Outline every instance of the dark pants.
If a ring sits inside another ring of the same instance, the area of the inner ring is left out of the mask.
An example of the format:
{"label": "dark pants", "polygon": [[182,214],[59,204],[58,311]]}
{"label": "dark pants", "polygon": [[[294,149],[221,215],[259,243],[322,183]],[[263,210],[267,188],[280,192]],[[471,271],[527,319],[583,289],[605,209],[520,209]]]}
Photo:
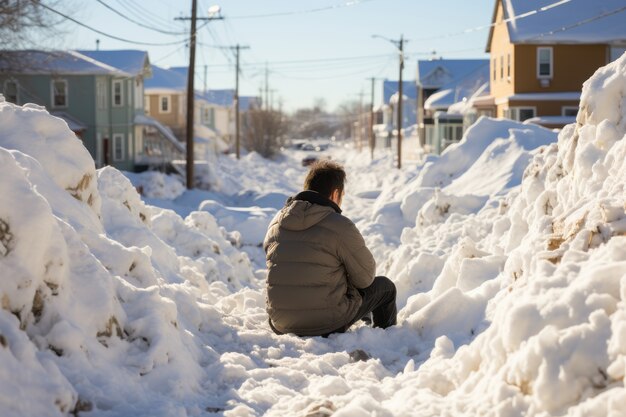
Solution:
{"label": "dark pants", "polygon": [[369,287],[358,290],[362,298],[362,304],[353,318],[344,326],[330,333],[323,335],[325,337],[333,333],[342,333],[346,331],[355,323],[370,313],[373,313],[373,326],[384,329],[397,324],[396,288],[394,283],[389,279],[383,276],[377,276]]}
{"label": "dark pants", "polygon": [[395,284],[389,279],[383,276],[377,276],[369,287],[358,290],[363,299],[362,304],[355,316],[345,327],[346,330],[353,324],[371,312],[373,315],[373,327],[386,328],[395,325],[397,321],[396,292]]}
{"label": "dark pants", "polygon": [[[369,287],[358,290],[362,298],[362,304],[352,319],[344,326],[331,332],[321,336],[326,337],[333,333],[344,333],[352,325],[370,313],[373,313],[373,327],[386,328],[397,324],[396,289],[395,284],[389,279],[383,276],[377,276]],[[276,334],[284,334],[274,328],[270,318],[269,325]]]}

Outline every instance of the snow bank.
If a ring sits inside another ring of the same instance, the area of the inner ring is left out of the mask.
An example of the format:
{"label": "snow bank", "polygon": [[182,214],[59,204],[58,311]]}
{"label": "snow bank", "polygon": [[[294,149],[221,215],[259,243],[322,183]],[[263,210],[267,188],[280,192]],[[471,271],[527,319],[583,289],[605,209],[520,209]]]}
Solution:
{"label": "snow bank", "polygon": [[38,107],[0,102],[0,253],[0,368],[0,406],[2,416],[57,416],[92,410],[91,415],[142,415],[159,416],[182,415],[203,405],[215,404],[221,394],[212,382],[224,371],[214,347],[234,331],[222,321],[216,306],[223,297],[245,287],[256,286],[248,256],[236,250],[210,213],[196,211],[183,220],[173,212],[145,205],[128,179],[113,167],[95,171],[91,157],[64,123]]}
{"label": "snow bank", "polygon": [[[524,172],[521,187],[502,194],[517,181],[517,161],[497,156],[503,143],[499,140],[486,147],[494,161],[507,162],[512,176],[502,179],[497,166],[478,153],[462,158],[456,152],[464,143],[446,154],[455,157],[455,170],[424,168],[415,181],[422,187],[441,186],[446,197],[435,196],[435,207],[455,207],[450,197],[465,199],[460,196],[470,185],[493,197],[479,210],[456,209],[454,214],[436,216],[429,202],[419,209],[418,216],[427,220],[404,232],[401,245],[393,255],[389,273],[409,297],[400,315],[405,326],[418,332],[422,346],[432,354],[416,371],[405,372],[385,388],[397,390],[388,401],[395,414],[440,415],[462,410],[469,415],[555,415],[588,416],[624,415],[626,363],[626,136],[626,56],[600,70],[584,84],[577,124],[568,126],[559,134],[558,142],[533,152],[530,163]],[[513,131],[514,147],[544,143],[546,135],[538,130],[531,132]],[[445,346],[446,355],[437,354]],[[484,120],[471,129],[484,126]]]}

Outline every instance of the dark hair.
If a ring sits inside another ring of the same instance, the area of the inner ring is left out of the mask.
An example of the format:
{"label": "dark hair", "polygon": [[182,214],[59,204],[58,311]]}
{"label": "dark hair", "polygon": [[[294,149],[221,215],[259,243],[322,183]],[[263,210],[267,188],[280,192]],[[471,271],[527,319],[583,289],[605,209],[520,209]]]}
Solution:
{"label": "dark hair", "polygon": [[321,160],[313,164],[306,177],[304,184],[304,190],[310,190],[315,191],[329,198],[334,190],[338,190],[341,194],[344,189],[344,185],[346,181],[346,174],[342,165],[336,162],[329,160]]}

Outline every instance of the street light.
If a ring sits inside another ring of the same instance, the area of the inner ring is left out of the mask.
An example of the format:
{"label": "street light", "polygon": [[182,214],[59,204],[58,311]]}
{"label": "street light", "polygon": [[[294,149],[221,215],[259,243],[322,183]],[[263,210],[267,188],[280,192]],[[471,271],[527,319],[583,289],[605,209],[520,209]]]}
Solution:
{"label": "street light", "polygon": [[403,35],[401,35],[400,40],[395,40],[379,35],[372,35],[372,38],[379,38],[387,41],[393,44],[399,52],[399,76],[398,95],[397,118],[398,157],[397,168],[401,168],[401,161],[402,153],[401,155],[402,143],[402,114],[403,92],[402,93],[403,85],[402,76],[403,72],[404,62],[403,48],[405,40],[403,39]]}

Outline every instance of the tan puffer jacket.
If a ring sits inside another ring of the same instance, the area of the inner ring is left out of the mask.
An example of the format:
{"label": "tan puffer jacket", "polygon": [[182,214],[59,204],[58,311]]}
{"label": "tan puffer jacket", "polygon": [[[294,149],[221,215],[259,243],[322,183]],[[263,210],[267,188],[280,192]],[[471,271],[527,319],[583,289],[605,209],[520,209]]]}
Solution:
{"label": "tan puffer jacket", "polygon": [[[348,323],[355,315],[362,302],[360,294],[356,289],[368,287],[373,282],[375,271],[375,261],[362,236],[352,221],[340,214],[340,209],[329,200],[314,191],[305,191],[293,198],[275,217],[270,224],[264,242],[268,269],[267,286],[267,309],[272,325],[281,333],[293,333],[303,336],[322,335],[338,329]],[[315,204],[309,201],[315,201],[322,204]]]}

